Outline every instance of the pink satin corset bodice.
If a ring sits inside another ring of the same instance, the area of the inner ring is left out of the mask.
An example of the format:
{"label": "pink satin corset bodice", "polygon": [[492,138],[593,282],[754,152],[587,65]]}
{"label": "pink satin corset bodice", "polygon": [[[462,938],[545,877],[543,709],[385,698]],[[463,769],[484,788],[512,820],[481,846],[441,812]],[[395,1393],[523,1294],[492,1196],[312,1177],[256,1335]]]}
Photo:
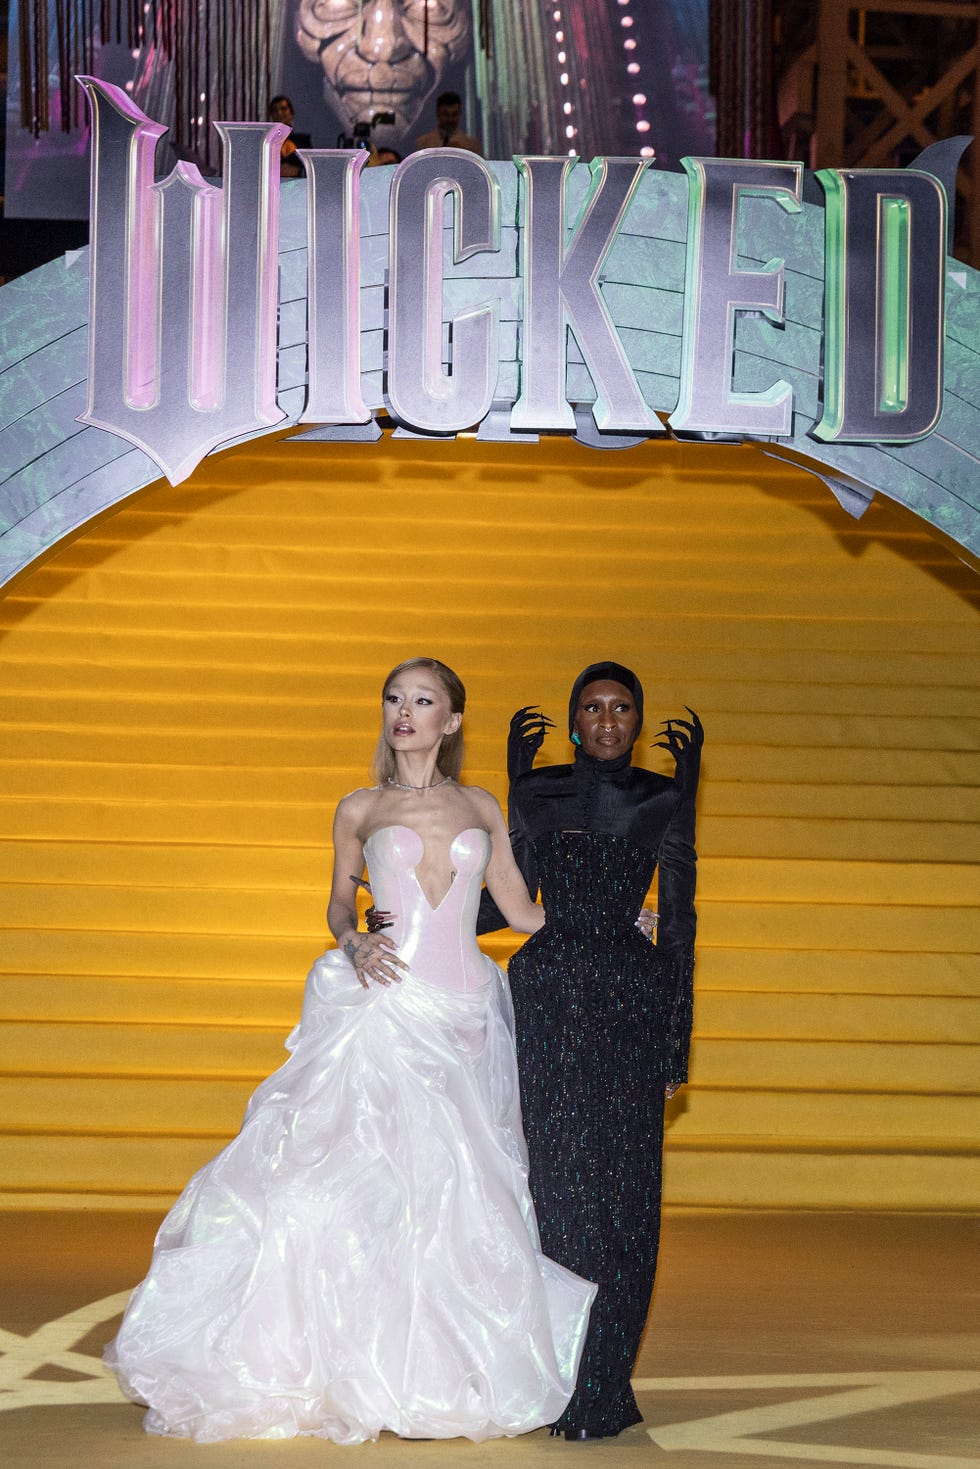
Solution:
{"label": "pink satin corset bodice", "polygon": [[372,834],[364,845],[375,907],[392,913],[395,922],[385,932],[397,946],[398,955],[408,966],[411,977],[448,989],[467,992],[487,985],[493,965],[477,946],[475,931],[483,876],[491,854],[490,834],[481,828],[468,828],[456,835],[450,846],[450,859],[454,875],[446,894],[434,908],[421,888],[416,871],[424,855],[424,842],[412,828],[391,824]]}

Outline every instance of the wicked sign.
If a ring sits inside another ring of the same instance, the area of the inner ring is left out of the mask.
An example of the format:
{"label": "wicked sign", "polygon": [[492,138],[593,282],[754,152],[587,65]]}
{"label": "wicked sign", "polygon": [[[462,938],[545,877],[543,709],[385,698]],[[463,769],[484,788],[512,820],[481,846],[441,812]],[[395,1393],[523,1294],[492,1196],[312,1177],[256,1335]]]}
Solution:
{"label": "wicked sign", "polygon": [[[392,168],[366,169],[362,150],[304,152],[305,178],[279,185],[280,124],[219,123],[223,160],[220,185],[183,162],[162,182],[153,177],[156,146],[164,131],[113,86],[83,78],[92,118],[91,240],[84,303],[85,256],[52,269],[40,317],[27,287],[12,314],[26,376],[16,380],[5,417],[16,462],[0,537],[0,581],[70,529],[162,472],[176,484],[216,447],[292,424],[309,426],[302,438],[376,440],[382,412],[406,435],[530,441],[543,432],[568,432],[595,448],[623,448],[664,437],[750,439],[820,475],[854,514],[880,489],[976,550],[980,504],[980,289],[976,272],[947,256],[947,196],[936,170],[824,170],[813,177],[796,162],[687,158],[683,175],[650,169],[646,160],[525,157],[493,164],[457,149],[421,151]],[[73,461],[55,457],[71,440]],[[43,354],[57,340],[57,366]]]}
{"label": "wicked sign", "polygon": [[[217,444],[283,419],[276,402],[279,216],[278,157],[286,126],[218,123],[224,154],[224,184],[218,189],[184,164],[160,184],[152,177],[156,142],[163,132],[117,89],[87,80],[93,123],[89,401],[84,420],[141,444],[173,481],[183,478]],[[912,441],[933,431],[941,414],[946,200],[940,181],[923,172],[825,170],[817,176],[825,191],[824,402],[812,431],[822,441]],[[388,202],[386,406],[397,421],[419,432],[450,435],[481,423],[500,400],[501,304],[499,292],[453,313],[443,331],[447,281],[463,263],[502,252],[503,187],[485,161],[463,150],[438,149],[412,155],[394,171]],[[566,375],[570,330],[594,385],[593,419],[600,434],[653,435],[666,431],[646,396],[603,297],[600,279],[648,168],[648,159],[597,158],[572,220],[568,195],[575,159],[517,157],[520,207],[516,261],[523,290],[518,336],[518,394],[509,405],[509,427],[524,432],[575,428]],[[755,392],[735,389],[732,370],[736,313],[753,312],[779,327],[785,324],[785,260],[778,257],[752,269],[737,263],[740,204],[749,197],[791,217],[802,213],[803,165],[798,163],[686,158],[689,204],[678,401],[668,419],[674,431],[790,435],[794,405],[793,385],[781,379]],[[361,381],[361,150],[305,151],[307,223],[308,394],[300,422],[366,424],[373,414]],[[451,243],[444,243],[445,201],[452,199]]]}

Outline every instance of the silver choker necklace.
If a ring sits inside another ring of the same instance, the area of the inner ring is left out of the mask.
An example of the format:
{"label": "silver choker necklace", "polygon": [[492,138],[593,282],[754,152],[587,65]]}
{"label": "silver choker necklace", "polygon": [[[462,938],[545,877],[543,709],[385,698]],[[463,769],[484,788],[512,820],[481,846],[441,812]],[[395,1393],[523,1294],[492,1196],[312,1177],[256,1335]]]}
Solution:
{"label": "silver choker necklace", "polygon": [[451,781],[453,777],[447,776],[442,780],[428,785],[419,786],[399,783],[390,777],[386,778],[386,784],[402,790],[409,790],[419,792],[426,792],[439,787]]}

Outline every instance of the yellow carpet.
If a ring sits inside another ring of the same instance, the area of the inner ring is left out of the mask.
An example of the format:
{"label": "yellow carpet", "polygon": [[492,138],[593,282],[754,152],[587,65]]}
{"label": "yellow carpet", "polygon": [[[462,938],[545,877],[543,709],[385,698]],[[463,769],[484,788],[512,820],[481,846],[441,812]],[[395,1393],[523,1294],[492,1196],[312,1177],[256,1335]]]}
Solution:
{"label": "yellow carpet", "polygon": [[873,1465],[880,1469],[980,1469],[977,1447],[980,1329],[976,1309],[977,1223],[964,1215],[666,1210],[652,1310],[632,1379],[644,1423],[582,1449],[555,1444],[546,1430],[477,1444],[456,1440],[404,1441],[387,1432],[361,1452],[317,1439],[232,1441],[201,1448],[143,1432],[141,1408],[126,1401],[100,1361],[103,1347],[113,1337],[128,1293],[145,1273],[158,1217],[149,1212],[50,1211],[46,1213],[0,1211],[0,1340],[3,1349],[0,1427],[4,1469],[348,1469],[353,1464],[378,1469],[561,1469],[587,1458],[587,1469],[825,1469]]}
{"label": "yellow carpet", "polygon": [[[700,923],[693,1081],[671,1108],[666,1193],[674,1204],[965,1209],[980,1204],[980,999],[976,958],[978,578],[911,516],[884,502],[852,522],[819,483],[746,447],[652,444],[628,453],[594,453],[558,438],[533,447],[386,441],[381,446],[292,444],[268,437],[206,462],[185,486],[146,489],[20,580],[0,603],[0,1203],[160,1207],[237,1126],[249,1090],[284,1058],[280,1043],[297,1016],[305,971],[328,939],[324,919],[332,806],[365,779],[376,735],[380,678],[401,657],[431,653],[454,665],[468,686],[467,776],[502,795],[507,718],[520,703],[539,702],[561,723],[570,683],[583,664],[608,655],[635,666],[646,684],[649,742],[661,715],[697,708],[708,730],[699,818]],[[544,757],[568,759],[568,743],[555,735]]]}

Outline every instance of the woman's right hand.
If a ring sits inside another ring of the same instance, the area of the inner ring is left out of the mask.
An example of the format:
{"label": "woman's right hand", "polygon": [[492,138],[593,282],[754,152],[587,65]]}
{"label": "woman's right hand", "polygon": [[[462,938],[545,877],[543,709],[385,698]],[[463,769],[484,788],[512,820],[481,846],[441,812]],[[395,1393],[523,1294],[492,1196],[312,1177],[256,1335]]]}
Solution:
{"label": "woman's right hand", "polygon": [[640,912],[635,925],[646,938],[653,941],[660,915],[654,910],[644,907]]}
{"label": "woman's right hand", "polygon": [[397,955],[395,943],[382,933],[364,933],[351,929],[341,936],[338,946],[349,960],[362,987],[368,989],[370,980],[382,985],[400,982],[409,968]]}
{"label": "woman's right hand", "polygon": [[510,781],[532,769],[535,757],[542,744],[547,730],[554,727],[553,721],[533,706],[525,706],[515,712],[511,719],[507,747],[507,773]]}

